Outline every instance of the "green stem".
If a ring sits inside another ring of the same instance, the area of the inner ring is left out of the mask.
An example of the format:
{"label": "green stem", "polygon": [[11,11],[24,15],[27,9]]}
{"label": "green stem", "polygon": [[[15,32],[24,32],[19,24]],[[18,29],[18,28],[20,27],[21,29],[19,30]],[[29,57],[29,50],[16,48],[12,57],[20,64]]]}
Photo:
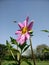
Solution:
{"label": "green stem", "polygon": [[32,57],[34,65],[36,65],[35,61],[35,57],[33,51],[32,45],[31,36],[30,39],[30,43],[31,49]]}

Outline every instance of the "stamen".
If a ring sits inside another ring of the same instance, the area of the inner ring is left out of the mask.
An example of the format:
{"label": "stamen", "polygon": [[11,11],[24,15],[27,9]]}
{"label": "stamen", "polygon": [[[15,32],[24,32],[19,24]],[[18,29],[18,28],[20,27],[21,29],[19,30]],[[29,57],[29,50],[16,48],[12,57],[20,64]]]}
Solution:
{"label": "stamen", "polygon": [[27,27],[23,27],[25,28],[22,28],[22,34],[24,34],[28,31]]}

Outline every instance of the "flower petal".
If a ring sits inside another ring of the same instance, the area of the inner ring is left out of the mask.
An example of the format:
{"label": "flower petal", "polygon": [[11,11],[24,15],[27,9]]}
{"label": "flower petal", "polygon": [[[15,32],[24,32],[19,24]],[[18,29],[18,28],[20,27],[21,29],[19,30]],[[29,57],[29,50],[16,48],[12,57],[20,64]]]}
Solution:
{"label": "flower petal", "polygon": [[22,35],[19,41],[19,42],[21,45],[25,43],[23,42],[27,41],[25,39],[25,35]]}
{"label": "flower petal", "polygon": [[18,43],[21,37],[20,35],[16,40]]}
{"label": "flower petal", "polygon": [[32,21],[28,26],[28,30],[31,30],[34,22]]}
{"label": "flower petal", "polygon": [[24,26],[27,27],[28,26],[28,22],[29,18],[28,16],[24,22]]}
{"label": "flower petal", "polygon": [[25,35],[27,40],[28,39],[30,38],[30,34],[27,32]]}
{"label": "flower petal", "polygon": [[30,20],[29,19],[29,16],[27,16],[26,21]]}
{"label": "flower petal", "polygon": [[18,32],[17,30],[15,34],[21,34],[22,33],[21,30],[18,30]]}
{"label": "flower petal", "polygon": [[22,28],[24,27],[24,25],[20,23],[18,23],[19,27]]}

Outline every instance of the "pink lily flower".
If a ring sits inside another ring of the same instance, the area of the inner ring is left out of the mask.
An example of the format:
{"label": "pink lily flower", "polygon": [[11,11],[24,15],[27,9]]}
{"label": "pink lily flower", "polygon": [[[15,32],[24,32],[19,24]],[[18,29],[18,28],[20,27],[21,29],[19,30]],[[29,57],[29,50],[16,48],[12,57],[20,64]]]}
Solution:
{"label": "pink lily flower", "polygon": [[23,45],[25,41],[26,43],[26,40],[30,38],[30,31],[32,30],[33,22],[33,20],[29,25],[28,23],[29,17],[27,17],[25,21],[22,23],[18,23],[18,25],[20,28],[20,30],[16,31],[15,35],[16,34],[20,35],[19,36],[16,40],[18,42],[22,45],[22,43]]}

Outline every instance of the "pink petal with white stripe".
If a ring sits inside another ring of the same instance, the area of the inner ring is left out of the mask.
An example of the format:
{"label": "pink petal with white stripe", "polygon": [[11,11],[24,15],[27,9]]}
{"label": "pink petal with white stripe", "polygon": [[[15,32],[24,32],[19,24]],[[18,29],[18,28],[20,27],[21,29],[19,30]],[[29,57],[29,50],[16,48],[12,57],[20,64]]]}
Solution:
{"label": "pink petal with white stripe", "polygon": [[27,40],[28,39],[30,38],[30,34],[27,32],[25,35]]}
{"label": "pink petal with white stripe", "polygon": [[15,35],[16,34],[21,34],[22,32],[23,31],[20,30],[16,31]]}
{"label": "pink petal with white stripe", "polygon": [[22,35],[19,41],[19,42],[21,45],[24,44],[25,40],[25,35]]}

